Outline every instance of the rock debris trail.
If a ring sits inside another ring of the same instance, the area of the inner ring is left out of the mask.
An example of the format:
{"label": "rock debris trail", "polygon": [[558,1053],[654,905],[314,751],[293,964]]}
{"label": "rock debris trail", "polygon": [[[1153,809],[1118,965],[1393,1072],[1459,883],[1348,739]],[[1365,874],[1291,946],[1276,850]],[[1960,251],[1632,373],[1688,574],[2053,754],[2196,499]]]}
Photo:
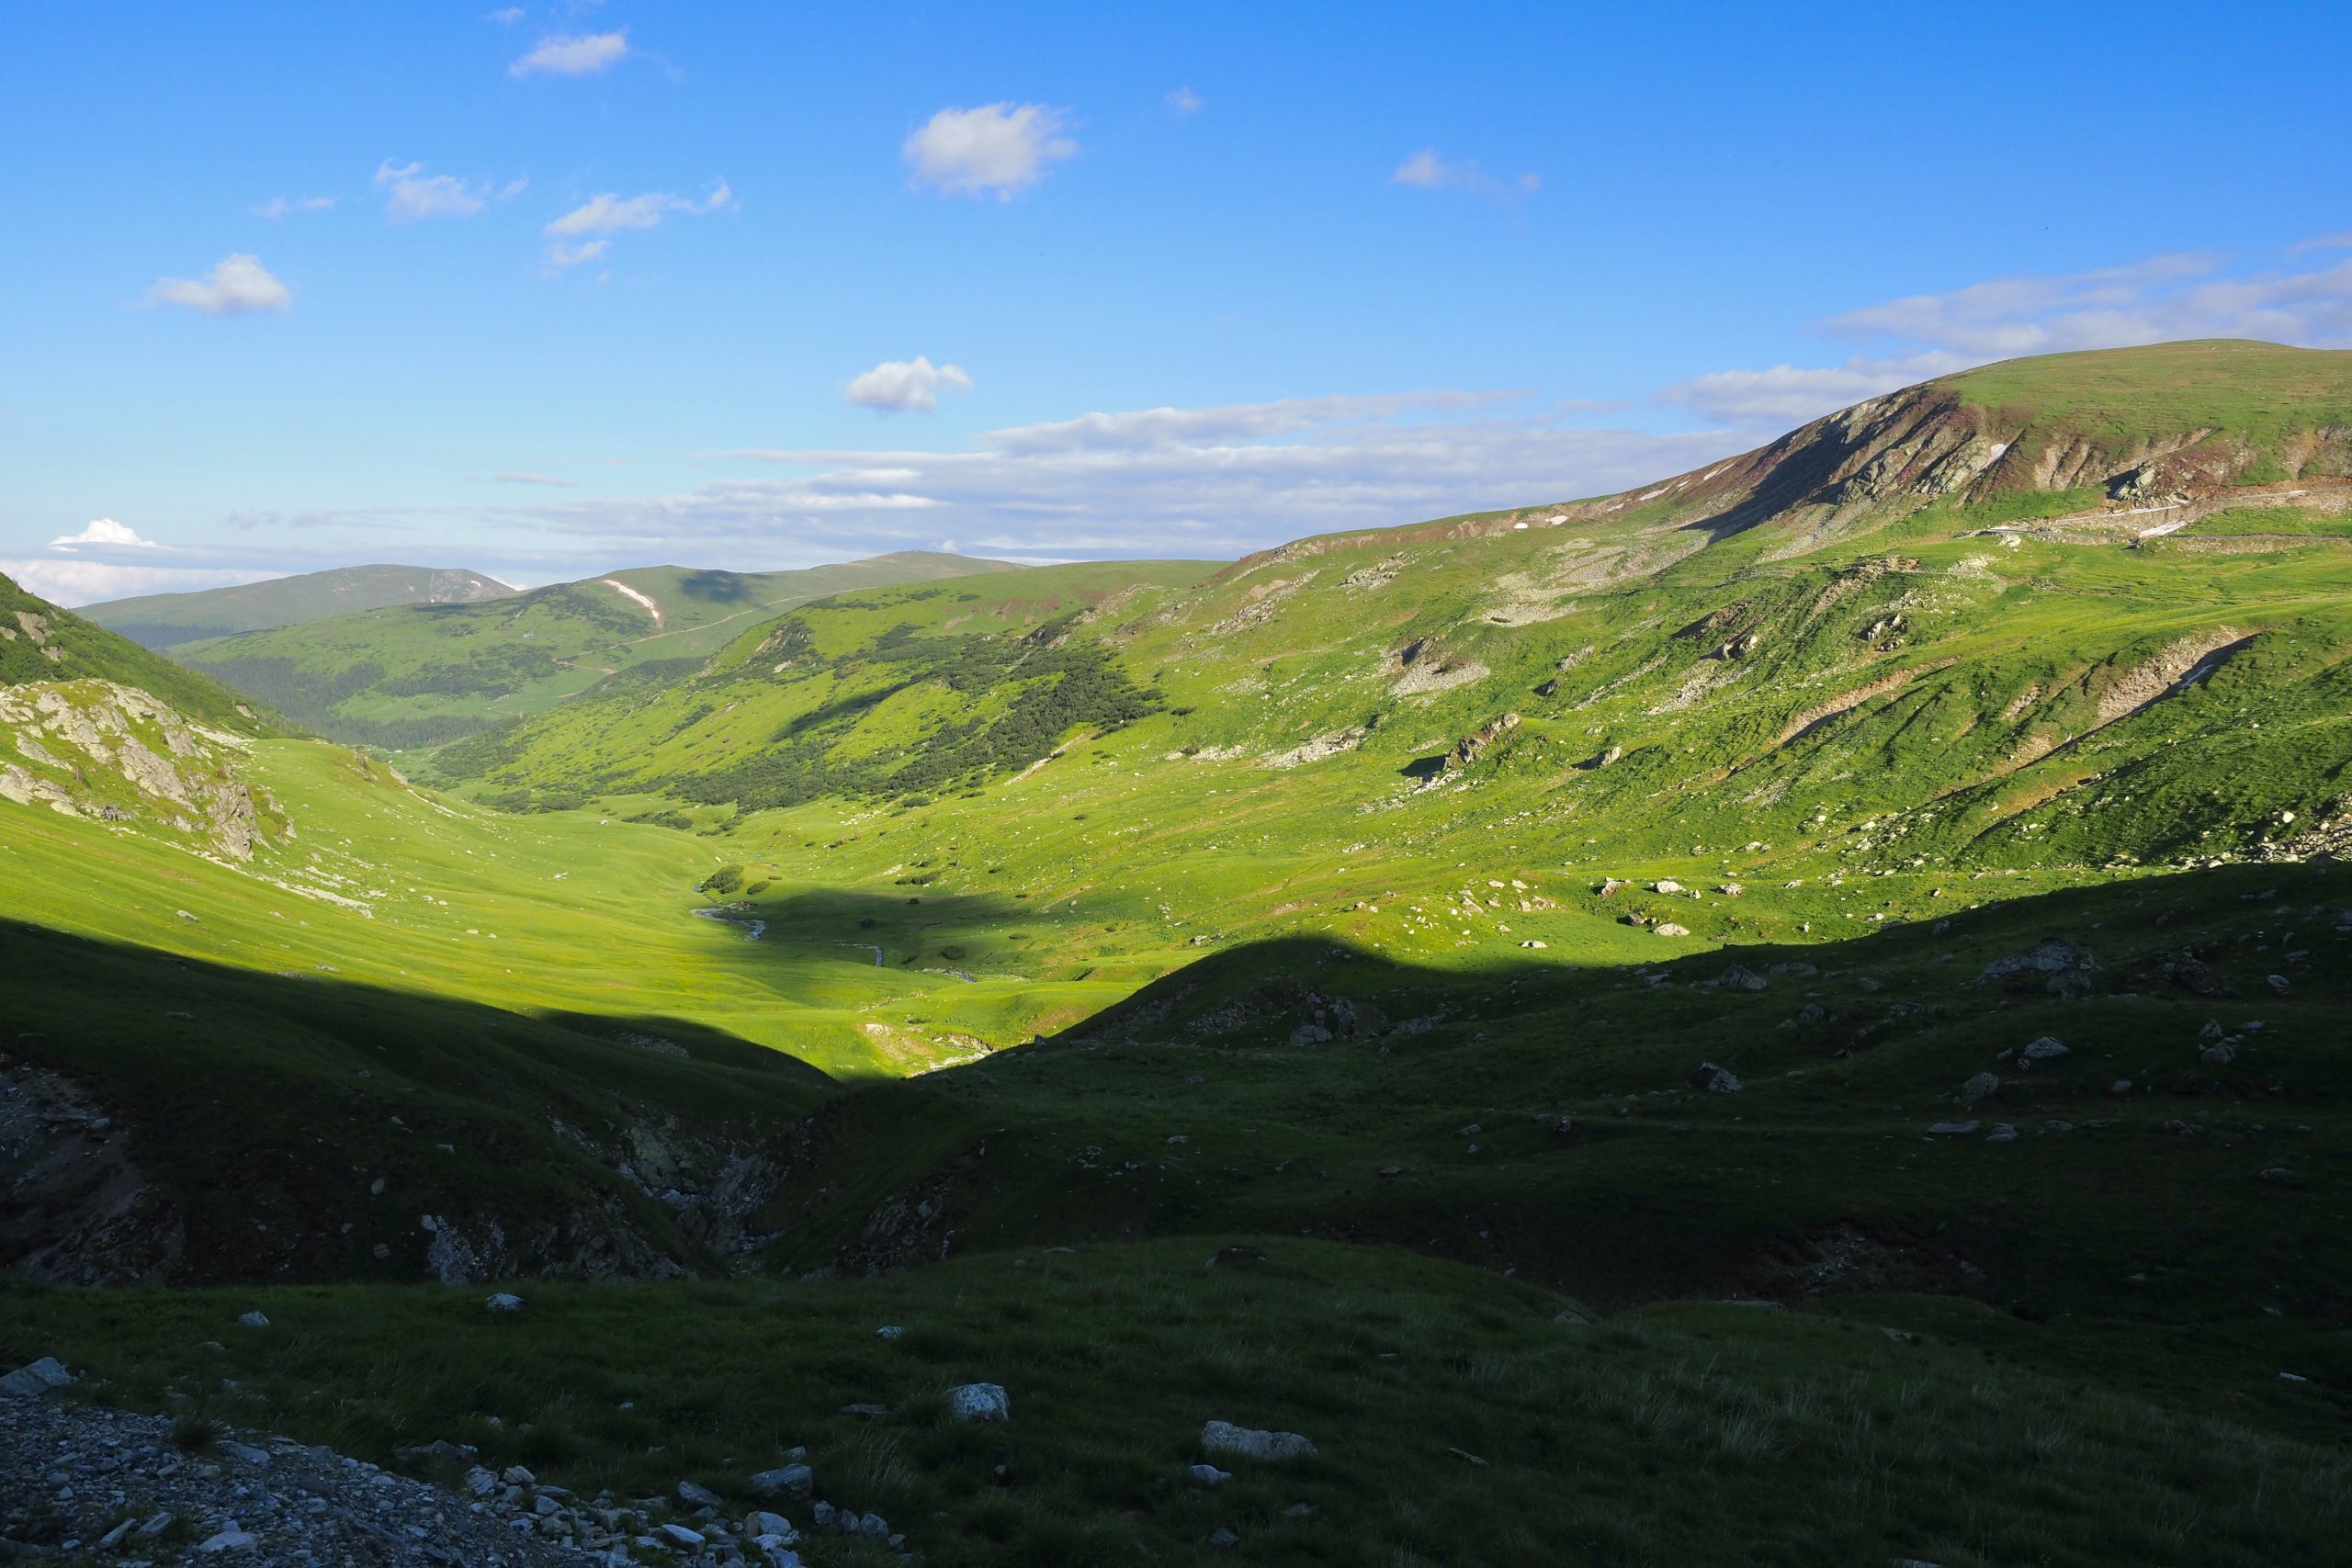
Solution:
{"label": "rock debris trail", "polygon": [[228,1562],[260,1568],[348,1564],[387,1568],[534,1568],[594,1561],[578,1549],[521,1529],[488,1506],[320,1448],[247,1433],[187,1454],[174,1445],[169,1419],[64,1402],[52,1395],[0,1402],[0,1560],[119,1562],[126,1565]]}

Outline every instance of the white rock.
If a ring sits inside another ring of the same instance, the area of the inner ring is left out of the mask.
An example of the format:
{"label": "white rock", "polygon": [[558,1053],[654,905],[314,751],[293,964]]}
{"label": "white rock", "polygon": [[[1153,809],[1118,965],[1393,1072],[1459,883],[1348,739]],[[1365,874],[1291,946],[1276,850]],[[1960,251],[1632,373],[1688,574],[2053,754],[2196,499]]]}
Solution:
{"label": "white rock", "polygon": [[235,1551],[249,1551],[258,1548],[259,1542],[255,1536],[232,1525],[209,1538],[196,1548],[198,1554],[210,1555]]}
{"label": "white rock", "polygon": [[885,1340],[896,1340],[904,1334],[903,1326],[892,1325],[880,1326],[876,1331],[876,1337]]}
{"label": "white rock", "polygon": [[763,1510],[754,1510],[746,1517],[743,1529],[745,1534],[754,1537],[776,1537],[781,1544],[791,1545],[797,1539],[797,1529],[789,1521],[781,1516]]}
{"label": "white rock", "polygon": [[2024,1046],[2019,1054],[2022,1061],[2028,1064],[2061,1058],[2069,1055],[2068,1048],[2054,1037],[2043,1036]]}
{"label": "white rock", "polygon": [[947,1391],[949,1415],[959,1420],[1009,1421],[1009,1400],[1005,1390],[1000,1385],[989,1383],[971,1383],[952,1388]]}
{"label": "white rock", "polygon": [[1209,1454],[1228,1454],[1257,1460],[1282,1461],[1314,1455],[1317,1450],[1309,1439],[1296,1433],[1245,1428],[1217,1419],[1205,1423],[1201,1435],[1201,1447]]}
{"label": "white rock", "polygon": [[657,1540],[665,1544],[699,1550],[706,1542],[706,1537],[699,1532],[682,1525],[672,1522],[659,1525],[653,1532]]}
{"label": "white rock", "polygon": [[513,1314],[522,1313],[525,1303],[520,1296],[502,1292],[493,1294],[487,1298],[485,1304],[488,1310],[497,1314]]}
{"label": "white rock", "polygon": [[0,1396],[16,1398],[39,1396],[53,1389],[66,1387],[74,1381],[73,1374],[52,1357],[43,1357],[0,1378]]}
{"label": "white rock", "polygon": [[795,1463],[752,1474],[748,1481],[749,1488],[754,1495],[766,1500],[785,1496],[807,1497],[812,1489],[813,1474],[808,1464]]}
{"label": "white rock", "polygon": [[718,1507],[723,1506],[723,1501],[715,1492],[689,1480],[683,1480],[676,1484],[675,1494],[680,1502],[693,1507]]}
{"label": "white rock", "polygon": [[248,1311],[239,1315],[237,1321],[240,1325],[250,1329],[265,1329],[270,1326],[270,1320],[258,1309]]}
{"label": "white rock", "polygon": [[1208,1463],[1194,1463],[1189,1467],[1188,1473],[1193,1483],[1204,1486],[1213,1486],[1231,1479],[1230,1473]]}

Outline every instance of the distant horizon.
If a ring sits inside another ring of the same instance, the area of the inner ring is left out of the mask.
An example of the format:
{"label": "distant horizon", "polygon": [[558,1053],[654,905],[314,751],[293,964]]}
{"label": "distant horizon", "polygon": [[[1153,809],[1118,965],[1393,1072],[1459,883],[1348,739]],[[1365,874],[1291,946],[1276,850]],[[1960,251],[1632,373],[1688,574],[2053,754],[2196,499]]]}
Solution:
{"label": "distant horizon", "polygon": [[[2306,174],[2352,164],[2352,125],[2336,107],[2352,38],[2277,18],[2293,51],[2161,6],[2141,23],[2199,36],[2204,115],[2129,118],[2082,94],[2020,95],[2017,61],[2098,59],[2113,42],[2105,14],[2052,6],[1964,30],[1934,15],[1670,14],[1383,7],[1104,18],[1084,7],[669,10],[615,0],[596,6],[423,7],[390,31],[334,10],[119,12],[104,4],[28,16],[0,72],[0,96],[51,150],[5,176],[39,233],[0,256],[0,331],[13,371],[0,406],[0,571],[82,603],[259,581],[364,560],[466,558],[504,581],[574,581],[610,561],[683,558],[783,570],[916,547],[1019,559],[1229,558],[1283,540],[1625,488],[1713,462],[1842,405],[1968,367],[2024,355],[2219,336],[2352,346],[2352,209]],[[1973,183],[1973,170],[2161,168],[2170,189],[2228,189],[2225,203],[2087,201],[2067,182]],[[1966,128],[1954,174],[1923,178],[1916,125]]]}

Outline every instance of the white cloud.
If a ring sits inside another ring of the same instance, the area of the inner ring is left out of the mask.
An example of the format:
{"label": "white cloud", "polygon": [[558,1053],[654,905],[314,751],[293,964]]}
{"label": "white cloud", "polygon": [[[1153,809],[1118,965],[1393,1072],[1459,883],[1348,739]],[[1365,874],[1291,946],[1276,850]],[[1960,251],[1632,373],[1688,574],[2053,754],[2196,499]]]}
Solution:
{"label": "white cloud", "polygon": [[738,206],[727,181],[720,179],[702,202],[658,191],[623,199],[611,193],[602,193],[548,224],[545,231],[550,235],[575,236],[652,229],[672,214],[698,216]]}
{"label": "white cloud", "polygon": [[251,209],[255,216],[274,220],[281,220],[292,214],[327,211],[334,207],[337,198],[332,197],[317,197],[291,198],[280,196]]}
{"label": "white cloud", "polygon": [[385,159],[374,175],[374,184],[386,189],[386,215],[391,222],[401,223],[439,217],[469,217],[480,212],[492,201],[509,201],[527,188],[527,180],[519,178],[494,188],[486,181],[468,182],[448,175],[425,175],[423,163],[396,165]]}
{"label": "white cloud", "polygon": [[503,510],[515,523],[578,541],[564,550],[578,564],[673,553],[686,545],[726,560],[808,561],[956,540],[981,553],[1059,558],[1147,556],[1227,557],[1308,534],[1407,523],[1480,508],[1611,492],[1718,459],[1747,443],[1722,431],[1668,435],[1577,427],[1559,412],[1506,415],[1499,407],[1512,393],[1443,392],[1317,398],[1220,408],[1116,411],[987,433],[963,451],[794,449],[720,454],[786,471],[779,477],[723,478],[687,492],[629,498],[553,499]]}
{"label": "white cloud", "polygon": [[[1917,294],[1842,313],[1816,324],[1814,330],[1882,351],[1821,368],[1731,369],[1696,377],[1656,394],[1724,423],[1751,428],[1796,423],[1887,390],[1996,359],[2205,338],[2253,338],[2315,347],[2352,347],[2352,258],[2305,270],[2233,271],[2227,256],[2199,253],[2155,256],[2128,265],[2069,274],[2031,275],[1990,280],[1939,293]],[[2289,254],[2333,247],[2308,240]]]}
{"label": "white cloud", "polygon": [[499,471],[492,476],[494,482],[560,488],[574,488],[576,481],[560,477],[527,471]]}
{"label": "white cloud", "polygon": [[919,355],[911,361],[882,363],[853,378],[843,389],[846,401],[883,412],[934,412],[940,390],[968,391],[973,384],[967,371],[953,364],[934,367],[925,356]]}
{"label": "white cloud", "polygon": [[2299,242],[2288,247],[2290,254],[2301,254],[2316,250],[2352,250],[2352,231],[2316,235]]}
{"label": "white cloud", "polygon": [[609,248],[609,241],[601,239],[573,244],[559,239],[549,244],[548,257],[550,265],[560,270],[599,260],[605,257]]}
{"label": "white cloud", "polygon": [[[1433,149],[1423,149],[1407,157],[1390,175],[1390,183],[1421,190],[1459,189],[1485,197],[1509,198],[1512,188],[1487,173],[1476,160],[1446,163]],[[1521,195],[1532,194],[1540,188],[1541,178],[1532,172],[1521,174],[1512,185]]]}
{"label": "white cloud", "polygon": [[1833,411],[1962,367],[1966,362],[1958,355],[1933,353],[1894,359],[1876,360],[1856,357],[1837,367],[1800,368],[1784,364],[1766,370],[1732,370],[1708,373],[1662,389],[1655,395],[1659,400],[1685,406],[1721,424],[1746,429],[1794,426]]}
{"label": "white cloud", "polygon": [[1190,86],[1180,86],[1168,94],[1164,102],[1180,115],[1189,116],[1197,113],[1204,106],[1204,101]]}
{"label": "white cloud", "polygon": [[549,265],[561,269],[605,258],[610,246],[608,239],[578,239],[587,235],[607,236],[620,232],[653,229],[673,215],[701,216],[739,206],[727,182],[720,178],[702,201],[657,191],[622,199],[613,193],[601,193],[547,224],[544,232],[552,237],[548,254]]}
{"label": "white cloud", "polygon": [[608,33],[575,35],[551,35],[541,39],[535,47],[510,65],[508,74],[518,78],[535,74],[576,76],[602,73],[628,56],[629,50],[625,29]]}
{"label": "white cloud", "polygon": [[1042,105],[1002,102],[967,109],[944,108],[907,139],[901,150],[914,183],[947,195],[995,196],[1001,201],[1042,179],[1049,165],[1076,155],[1079,144],[1068,135],[1069,120],[1063,112]]}
{"label": "white cloud", "polygon": [[214,315],[238,315],[266,310],[284,310],[290,306],[290,293],[286,285],[267,271],[254,254],[240,253],[224,257],[203,280],[161,277],[150,289],[144,301],[151,305],[174,305]]}
{"label": "white cloud", "polygon": [[88,559],[0,559],[0,572],[11,577],[28,590],[56,604],[71,607],[143,593],[190,591],[256,581],[285,574],[271,570],[121,565]]}
{"label": "white cloud", "polygon": [[514,26],[519,24],[525,17],[526,14],[524,8],[519,6],[511,6],[494,10],[487,14],[486,19],[501,26]]}
{"label": "white cloud", "polygon": [[100,518],[91,521],[80,533],[60,536],[50,541],[49,548],[71,553],[83,546],[154,549],[164,548],[159,543],[141,537],[135,530],[110,518]]}

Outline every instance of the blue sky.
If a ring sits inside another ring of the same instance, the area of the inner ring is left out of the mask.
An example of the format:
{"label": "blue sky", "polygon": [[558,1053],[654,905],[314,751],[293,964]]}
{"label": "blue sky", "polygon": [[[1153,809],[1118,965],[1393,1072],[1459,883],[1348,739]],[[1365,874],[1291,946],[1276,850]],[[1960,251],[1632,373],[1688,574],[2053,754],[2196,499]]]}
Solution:
{"label": "blue sky", "polygon": [[1222,556],[1306,534],[1608,491],[1692,466],[1876,390],[2008,354],[2211,334],[2352,347],[2352,43],[2334,6],[2032,7],[923,6],[607,4],[547,6],[87,6],[17,9],[0,69],[0,569],[68,602],[379,559],[469,567],[530,584],[656,560],[752,570],[921,546],[1017,557]]}

